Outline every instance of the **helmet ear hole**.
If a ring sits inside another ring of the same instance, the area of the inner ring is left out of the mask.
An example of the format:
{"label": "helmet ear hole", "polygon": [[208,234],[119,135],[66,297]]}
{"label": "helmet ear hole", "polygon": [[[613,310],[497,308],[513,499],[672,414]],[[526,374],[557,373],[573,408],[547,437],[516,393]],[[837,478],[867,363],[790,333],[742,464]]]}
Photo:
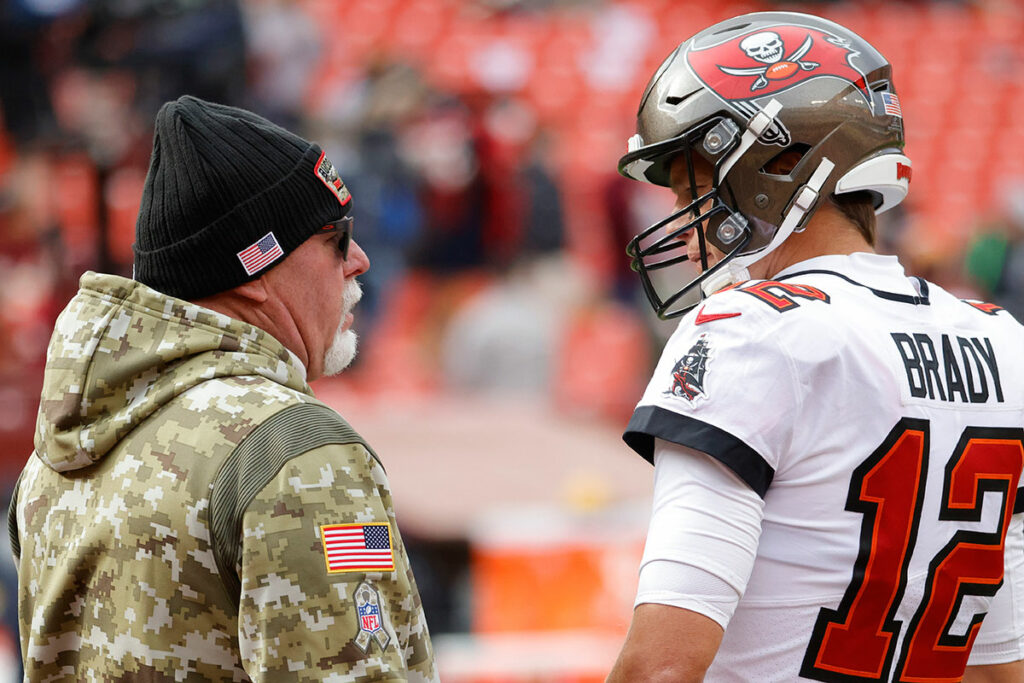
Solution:
{"label": "helmet ear hole", "polygon": [[760,168],[760,173],[773,176],[788,177],[799,164],[804,157],[811,148],[808,144],[798,143],[792,145],[781,151],[773,157]]}

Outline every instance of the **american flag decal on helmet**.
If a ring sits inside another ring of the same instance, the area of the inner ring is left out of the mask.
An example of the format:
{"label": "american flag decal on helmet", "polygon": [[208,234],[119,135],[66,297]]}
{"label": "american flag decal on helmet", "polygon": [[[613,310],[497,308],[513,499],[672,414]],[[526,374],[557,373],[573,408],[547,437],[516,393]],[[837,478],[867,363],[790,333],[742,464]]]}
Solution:
{"label": "american flag decal on helmet", "polygon": [[886,114],[902,118],[902,112],[899,100],[895,93],[882,92],[880,96]]}

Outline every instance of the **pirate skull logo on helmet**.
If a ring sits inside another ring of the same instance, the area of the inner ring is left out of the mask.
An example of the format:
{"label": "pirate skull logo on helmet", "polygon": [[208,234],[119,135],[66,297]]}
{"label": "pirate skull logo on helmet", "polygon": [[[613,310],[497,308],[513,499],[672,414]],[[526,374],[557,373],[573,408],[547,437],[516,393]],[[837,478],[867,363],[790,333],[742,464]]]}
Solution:
{"label": "pirate skull logo on helmet", "polygon": [[764,31],[747,37],[740,42],[739,46],[749,57],[766,64],[773,64],[780,61],[784,54],[784,43],[779,34],[771,31]]}

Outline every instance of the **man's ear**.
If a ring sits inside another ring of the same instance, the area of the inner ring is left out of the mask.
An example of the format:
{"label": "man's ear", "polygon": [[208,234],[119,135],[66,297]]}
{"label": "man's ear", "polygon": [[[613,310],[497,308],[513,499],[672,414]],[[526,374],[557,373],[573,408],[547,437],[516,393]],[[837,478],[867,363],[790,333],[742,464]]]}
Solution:
{"label": "man's ear", "polygon": [[233,288],[231,291],[240,297],[257,304],[263,304],[269,297],[269,295],[262,276],[261,278],[244,283]]}

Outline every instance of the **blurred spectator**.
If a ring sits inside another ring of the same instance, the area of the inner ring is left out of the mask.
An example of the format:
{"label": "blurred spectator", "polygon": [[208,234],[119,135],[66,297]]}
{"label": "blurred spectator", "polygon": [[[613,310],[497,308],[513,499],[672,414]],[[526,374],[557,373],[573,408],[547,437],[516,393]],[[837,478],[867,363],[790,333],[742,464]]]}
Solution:
{"label": "blurred spectator", "polygon": [[538,131],[529,146],[528,155],[522,170],[528,205],[524,225],[523,250],[527,255],[543,255],[562,250],[566,247],[565,209],[560,188],[557,182],[554,162],[552,156],[555,144],[554,135],[543,129]]}
{"label": "blurred spectator", "polygon": [[1003,209],[1000,216],[988,225],[984,225],[968,246],[965,263],[967,273],[982,291],[984,298],[1005,308],[1019,320],[1024,320],[1024,179],[1007,184],[1004,194]]}
{"label": "blurred spectator", "polygon": [[246,78],[246,45],[240,5],[234,0],[144,0],[139,2],[97,3],[97,28],[93,40],[86,45],[100,65],[107,64],[129,67],[138,76],[140,105],[147,121],[162,103],[185,93],[227,104],[244,103],[248,85]]}
{"label": "blurred spectator", "polygon": [[303,118],[312,78],[316,72],[321,52],[319,33],[311,18],[305,12],[297,11],[293,3],[285,0],[248,0],[242,4],[245,32],[248,41],[247,58],[248,62],[249,98],[252,107],[280,125],[290,127],[298,125]]}
{"label": "blurred spectator", "polygon": [[425,213],[424,229],[412,250],[411,265],[442,273],[451,273],[478,267],[484,262],[483,228],[486,208],[486,189],[481,172],[470,112],[458,100],[450,100],[426,112],[403,133],[403,153],[422,180],[420,197]]}
{"label": "blurred spectator", "polygon": [[0,439],[7,447],[0,461],[0,481],[13,481],[32,447],[32,432],[41,381],[43,354],[52,324],[67,295],[69,279],[63,269],[65,258],[51,205],[52,167],[47,158],[40,154],[23,159],[8,175],[0,197],[0,275],[4,286],[0,290],[0,415]]}
{"label": "blurred spectator", "polygon": [[616,172],[609,172],[603,183],[603,209],[606,213],[610,229],[612,243],[622,248],[613,261],[610,292],[613,297],[624,303],[635,303],[639,306],[642,302],[638,296],[640,288],[638,279],[630,267],[630,262],[625,252],[626,245],[643,228],[635,217],[631,205],[631,200],[637,193],[633,183]]}
{"label": "blurred spectator", "polygon": [[[3,57],[0,61],[0,107],[3,113],[2,122],[8,133],[18,142],[23,144],[50,137],[56,132],[49,92],[46,86],[48,69],[51,61],[43,50],[43,40],[54,18],[54,13],[45,11],[41,3],[11,0],[0,5],[0,41]],[[72,6],[78,3],[68,2]]]}
{"label": "blurred spectator", "polygon": [[424,181],[424,202],[428,222],[414,262],[422,267],[449,272],[482,267],[501,273],[522,258],[559,250],[564,246],[565,222],[560,187],[556,184],[551,153],[553,146],[550,135],[539,127],[535,114],[516,99],[477,93],[464,101],[432,112],[408,135],[406,151]]}
{"label": "blurred spectator", "polygon": [[129,160],[128,156],[145,136],[147,131],[135,104],[137,79],[130,71],[115,69],[91,69],[67,67],[52,79],[51,88],[57,118],[67,142],[63,146],[65,152],[79,148],[84,149],[99,168],[108,169]]}
{"label": "blurred spectator", "polygon": [[336,120],[326,122],[329,127],[346,136],[342,144],[349,149],[341,153],[341,173],[352,179],[350,186],[357,202],[357,228],[360,242],[372,256],[373,268],[363,277],[364,289],[361,326],[372,326],[380,305],[380,294],[405,271],[408,252],[420,234],[424,220],[420,197],[422,180],[403,149],[403,136],[416,119],[421,116],[431,94],[419,72],[408,63],[382,60],[370,64],[364,79],[349,90],[345,110]]}
{"label": "blurred spectator", "polygon": [[505,277],[465,303],[452,317],[445,329],[442,345],[443,376],[454,390],[502,394],[532,395],[540,398],[551,393],[557,352],[566,322],[584,299],[583,281],[567,259],[554,257],[521,263]]}

